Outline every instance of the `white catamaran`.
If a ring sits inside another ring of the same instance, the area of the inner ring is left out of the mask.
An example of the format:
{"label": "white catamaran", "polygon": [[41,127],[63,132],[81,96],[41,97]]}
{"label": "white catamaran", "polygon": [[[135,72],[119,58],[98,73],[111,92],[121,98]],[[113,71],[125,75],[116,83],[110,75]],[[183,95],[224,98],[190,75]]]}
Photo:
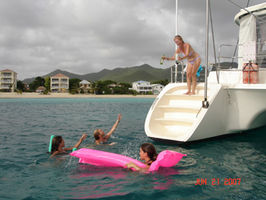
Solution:
{"label": "white catamaran", "polygon": [[[182,142],[190,142],[242,131],[261,127],[266,125],[266,2],[258,5],[242,9],[235,17],[235,23],[239,25],[238,62],[238,68],[222,69],[219,64],[215,71],[211,71],[205,81],[205,83],[198,83],[196,90],[196,95],[184,95],[187,88],[186,83],[177,83],[176,79],[170,82],[157,97],[150,108],[145,121],[145,131],[147,136],[154,139],[168,140]],[[206,67],[208,70],[208,57],[207,55]],[[208,21],[209,14],[205,14]],[[208,48],[208,41],[205,47]],[[207,70],[204,75],[207,77]],[[177,71],[174,72],[176,77]],[[223,58],[220,54],[219,58]],[[175,70],[178,70],[176,65]]]}

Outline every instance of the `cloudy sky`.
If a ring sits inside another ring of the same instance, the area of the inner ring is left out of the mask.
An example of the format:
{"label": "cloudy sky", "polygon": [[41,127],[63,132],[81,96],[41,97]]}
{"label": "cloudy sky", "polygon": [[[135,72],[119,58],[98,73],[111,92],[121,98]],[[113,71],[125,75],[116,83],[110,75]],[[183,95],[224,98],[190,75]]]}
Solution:
{"label": "cloudy sky", "polygon": [[[170,63],[159,65],[161,55],[173,56],[175,47],[173,40],[176,31],[175,0],[0,0],[0,70],[8,68],[18,73],[18,80],[46,74],[54,70],[59,69],[79,74],[97,72],[105,68],[110,69],[121,67],[137,66],[146,63],[156,67],[168,67]],[[178,34],[182,35],[185,41],[190,43],[196,51],[204,58],[205,40],[205,0],[179,0],[178,21]],[[211,4],[216,42],[217,46],[223,43],[235,44],[238,34],[238,27],[233,20],[235,15],[239,12],[240,8],[232,4],[227,0],[211,0]],[[231,0],[243,7],[246,6],[248,0]],[[265,2],[265,0],[250,0],[249,6]]]}

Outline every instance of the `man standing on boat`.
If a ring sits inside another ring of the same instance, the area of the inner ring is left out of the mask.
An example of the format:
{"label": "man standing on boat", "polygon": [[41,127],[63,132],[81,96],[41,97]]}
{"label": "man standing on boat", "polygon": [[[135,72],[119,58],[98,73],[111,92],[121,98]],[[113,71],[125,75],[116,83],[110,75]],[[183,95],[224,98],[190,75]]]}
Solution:
{"label": "man standing on boat", "polygon": [[[196,86],[197,82],[197,78],[196,75],[201,62],[201,59],[198,53],[194,51],[194,50],[189,43],[185,43],[180,35],[176,35],[174,38],[174,42],[178,45],[178,47],[173,57],[167,57],[163,56],[162,59],[167,60],[174,60],[176,59],[176,55],[178,55],[178,61],[183,61],[181,60],[187,59],[188,60],[186,73],[187,79],[187,83],[188,91],[184,94],[189,95],[194,95],[195,93]],[[192,82],[192,86],[191,84]]]}

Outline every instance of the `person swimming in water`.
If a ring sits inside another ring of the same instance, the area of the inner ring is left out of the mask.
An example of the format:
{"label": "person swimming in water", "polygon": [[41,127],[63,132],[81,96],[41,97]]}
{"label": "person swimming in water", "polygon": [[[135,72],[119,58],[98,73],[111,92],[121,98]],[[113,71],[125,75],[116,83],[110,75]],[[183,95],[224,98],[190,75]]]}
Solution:
{"label": "person swimming in water", "polygon": [[144,164],[146,165],[144,168],[140,167],[132,162],[127,163],[126,166],[128,168],[133,168],[137,171],[145,172],[148,171],[152,163],[157,159],[157,155],[158,155],[155,148],[153,144],[149,143],[143,143],[140,148],[140,153],[139,151],[140,159],[143,160],[144,160]]}
{"label": "person swimming in water", "polygon": [[[163,56],[162,59],[167,60],[175,60],[177,55],[183,54],[185,56],[178,56],[177,60],[181,61],[185,59],[188,61],[186,74],[187,76],[187,85],[188,89],[186,93],[184,94],[189,95],[194,95],[195,93],[196,86],[197,82],[197,78],[196,75],[201,62],[201,60],[200,55],[196,52],[194,50],[189,43],[185,43],[183,39],[180,35],[176,35],[174,38],[174,42],[178,45],[178,47],[173,57],[167,57]],[[192,81],[192,85],[191,87],[191,83]]]}
{"label": "person swimming in water", "polygon": [[86,139],[87,135],[88,134],[83,134],[77,143],[72,147],[65,147],[65,143],[63,137],[61,136],[54,136],[52,140],[51,155],[50,157],[53,157],[59,154],[64,154],[69,153],[66,151],[71,151],[75,148],[78,148],[82,142]]}
{"label": "person swimming in water", "polygon": [[[95,129],[94,132],[95,144],[98,145],[106,143],[109,138],[110,138],[112,134],[116,129],[120,121],[122,116],[120,115],[122,114],[119,114],[117,119],[110,131],[105,135],[104,131],[101,129]],[[112,145],[116,143],[111,143],[108,145]]]}

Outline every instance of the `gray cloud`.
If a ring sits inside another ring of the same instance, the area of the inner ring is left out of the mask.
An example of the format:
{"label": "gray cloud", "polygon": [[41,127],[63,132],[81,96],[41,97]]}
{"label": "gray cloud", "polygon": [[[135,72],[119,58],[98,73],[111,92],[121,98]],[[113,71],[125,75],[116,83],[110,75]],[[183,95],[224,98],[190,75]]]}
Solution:
{"label": "gray cloud", "polygon": [[[175,33],[175,0],[169,0],[97,0],[0,0],[0,55],[1,69],[9,68],[17,72],[20,79],[48,73],[58,68],[81,74],[100,71],[104,68],[110,68],[132,66],[147,63],[155,67],[160,67],[159,62],[161,54],[172,55],[175,47],[173,41]],[[179,0],[179,25],[178,32],[188,42],[204,57],[205,33],[205,0]],[[225,0],[211,0],[216,43],[234,43],[237,38],[238,28],[232,20],[240,9]],[[239,0],[234,1],[244,7],[246,2]],[[251,1],[251,5],[264,2],[263,0]]]}

